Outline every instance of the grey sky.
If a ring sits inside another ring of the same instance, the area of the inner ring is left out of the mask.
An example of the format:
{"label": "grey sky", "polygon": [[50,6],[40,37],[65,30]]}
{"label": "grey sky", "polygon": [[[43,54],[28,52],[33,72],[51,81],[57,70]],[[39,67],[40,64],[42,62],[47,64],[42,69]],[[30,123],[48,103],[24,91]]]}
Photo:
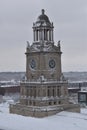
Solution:
{"label": "grey sky", "polygon": [[63,71],[87,71],[87,0],[0,0],[0,71],[25,71],[25,66],[26,68],[25,61],[26,63],[24,52],[25,54],[26,44],[27,39],[31,44],[33,41],[33,35],[32,28],[33,22],[35,22],[38,16],[41,12],[42,7],[43,8],[45,9],[45,13],[49,16],[50,22],[51,20],[54,24],[54,40],[56,45],[58,40],[61,40],[62,52],[63,52],[62,59],[62,67]]}

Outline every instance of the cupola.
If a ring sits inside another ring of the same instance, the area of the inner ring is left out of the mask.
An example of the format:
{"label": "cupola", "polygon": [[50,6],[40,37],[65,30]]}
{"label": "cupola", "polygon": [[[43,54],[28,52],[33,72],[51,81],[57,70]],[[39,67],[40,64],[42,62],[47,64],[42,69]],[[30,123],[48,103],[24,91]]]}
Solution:
{"label": "cupola", "polygon": [[33,30],[34,42],[42,42],[40,41],[47,42],[53,42],[53,30],[54,26],[53,28],[53,23],[51,23],[48,16],[46,14],[45,16],[45,11],[43,8],[42,10],[41,13],[42,11],[41,15],[39,15],[35,23],[33,23]]}

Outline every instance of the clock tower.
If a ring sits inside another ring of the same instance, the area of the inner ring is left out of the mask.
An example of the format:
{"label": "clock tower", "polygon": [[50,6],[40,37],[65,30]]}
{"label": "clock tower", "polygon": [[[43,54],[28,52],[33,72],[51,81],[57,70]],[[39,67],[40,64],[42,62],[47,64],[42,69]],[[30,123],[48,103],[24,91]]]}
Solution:
{"label": "clock tower", "polygon": [[20,103],[16,105],[16,110],[14,105],[14,107],[10,109],[10,112],[19,114],[27,116],[42,117],[51,115],[55,114],[63,109],[64,105],[66,106],[68,103],[68,90],[67,88],[68,84],[64,77],[62,73],[61,66],[61,54],[62,54],[60,45],[60,41],[58,41],[57,46],[54,42],[54,26],[52,22],[51,23],[48,17],[45,13],[44,9],[42,9],[41,15],[39,15],[36,21],[36,22],[33,23],[33,42],[30,46],[29,42],[27,42],[26,55],[26,76],[24,80],[22,82],[21,80],[20,89]]}
{"label": "clock tower", "polygon": [[59,81],[61,77],[62,72],[61,71],[61,54],[62,54],[60,46],[60,42],[59,40],[57,47],[55,44],[54,46],[53,30],[54,28],[53,23],[51,23],[49,19],[45,14],[45,12],[42,8],[42,12],[41,14],[37,19],[35,23],[33,23],[33,43],[30,47],[29,43],[27,43],[26,55],[26,75],[27,81],[40,81],[41,77],[44,81],[48,82],[51,81]]}

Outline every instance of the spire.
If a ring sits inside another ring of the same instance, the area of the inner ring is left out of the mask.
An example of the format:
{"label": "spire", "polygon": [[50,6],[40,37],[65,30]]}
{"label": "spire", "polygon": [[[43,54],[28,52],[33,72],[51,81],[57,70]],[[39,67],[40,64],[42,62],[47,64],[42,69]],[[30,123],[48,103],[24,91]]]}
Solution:
{"label": "spire", "polygon": [[60,52],[61,50],[60,42],[61,42],[59,39],[58,44],[59,45],[57,45],[59,49]]}
{"label": "spire", "polygon": [[60,39],[58,42],[58,47],[60,47]]}
{"label": "spire", "polygon": [[25,41],[27,42],[27,48],[30,48],[30,44],[29,41]]}

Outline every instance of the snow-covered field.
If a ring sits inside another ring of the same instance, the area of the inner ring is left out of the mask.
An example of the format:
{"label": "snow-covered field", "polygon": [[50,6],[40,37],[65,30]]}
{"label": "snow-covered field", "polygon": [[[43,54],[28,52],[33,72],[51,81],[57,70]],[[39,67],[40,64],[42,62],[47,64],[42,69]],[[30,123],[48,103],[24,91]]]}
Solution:
{"label": "snow-covered field", "polygon": [[87,109],[83,109],[82,108],[81,113],[76,113],[66,112],[64,111],[56,115],[48,117],[42,118],[38,118],[26,117],[19,115],[13,114],[9,114],[9,103],[7,102],[3,103],[1,103],[0,106],[0,130],[87,130]]}

